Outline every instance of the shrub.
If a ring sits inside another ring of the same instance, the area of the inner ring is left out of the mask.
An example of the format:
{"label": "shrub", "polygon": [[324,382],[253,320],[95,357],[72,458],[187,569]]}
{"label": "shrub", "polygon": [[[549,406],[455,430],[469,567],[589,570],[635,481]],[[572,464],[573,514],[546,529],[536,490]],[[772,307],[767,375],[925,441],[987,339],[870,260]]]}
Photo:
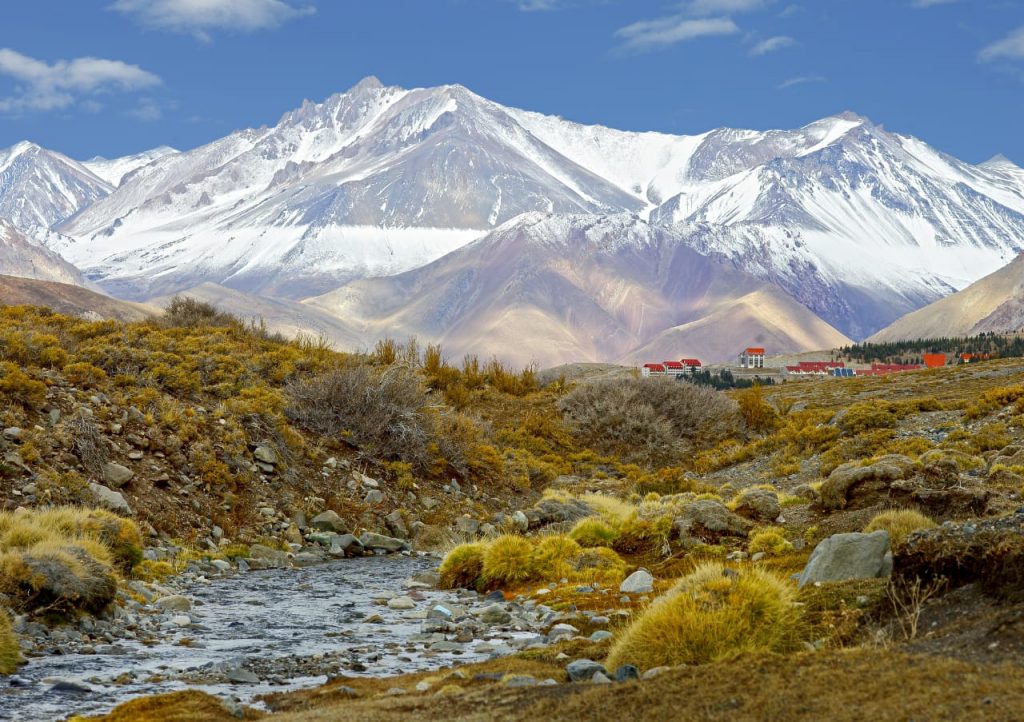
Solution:
{"label": "shrub", "polygon": [[482,543],[468,543],[458,545],[448,553],[439,568],[440,580],[440,586],[447,589],[466,588],[475,588],[483,571],[483,562],[486,545]]}
{"label": "shrub", "polygon": [[0,675],[12,674],[22,661],[20,647],[13,631],[10,619],[5,611],[0,610]]}
{"label": "shrub", "polygon": [[779,415],[771,405],[765,401],[763,387],[756,383],[749,388],[736,393],[736,399],[738,403],[739,412],[747,428],[756,432],[762,432],[771,431],[779,425]]}
{"label": "shrub", "polygon": [[581,550],[570,562],[573,571],[569,577],[575,581],[590,583],[596,583],[609,586],[617,586],[626,577],[627,564],[618,554],[611,549],[603,547],[596,547]]}
{"label": "shrub", "polygon": [[753,568],[737,572],[716,563],[701,566],[678,582],[668,593],[658,599],[638,618],[616,638],[605,665],[612,670],[626,663],[645,669],[665,665],[694,664],[728,660],[745,653],[792,651],[800,644],[801,618],[795,602],[795,591],[791,584],[773,573]]}
{"label": "shrub", "polygon": [[240,319],[232,314],[222,311],[212,304],[188,297],[175,296],[170,301],[160,321],[167,327],[183,327],[187,328],[221,326],[242,326]]}
{"label": "shrub", "polygon": [[0,397],[4,397],[17,404],[28,407],[38,407],[44,405],[46,398],[46,385],[31,378],[13,363],[5,361],[0,363]]}
{"label": "shrub", "polygon": [[897,509],[883,512],[875,516],[864,529],[865,533],[880,530],[884,530],[889,533],[891,546],[895,546],[905,540],[912,532],[922,529],[936,528],[937,524],[927,516],[913,509]]}
{"label": "shrub", "polygon": [[481,577],[485,584],[492,587],[508,584],[512,585],[526,581],[531,577],[532,569],[531,565],[533,549],[531,543],[525,538],[515,535],[504,535],[496,538],[488,544],[483,556],[483,565]]}
{"label": "shrub", "polygon": [[779,556],[793,551],[793,545],[785,538],[783,530],[776,528],[767,528],[753,532],[750,536],[748,543],[748,552],[752,554],[762,552],[770,556]]}
{"label": "shrub", "polygon": [[641,463],[662,463],[677,459],[687,450],[697,445],[713,442],[735,433],[741,422],[735,402],[722,393],[685,382],[666,379],[626,379],[593,382],[579,385],[559,401],[559,406],[579,438],[602,453],[615,455]]}
{"label": "shrub", "polygon": [[532,578],[544,580],[559,580],[570,576],[572,569],[568,561],[579,554],[582,550],[581,546],[574,540],[568,536],[562,535],[552,535],[541,538],[536,544],[532,552],[530,572]]}
{"label": "shrub", "polygon": [[611,547],[619,535],[618,530],[600,518],[594,517],[588,517],[579,521],[571,531],[569,536],[582,547]]}
{"label": "shrub", "polygon": [[309,379],[291,383],[287,387],[288,404],[286,415],[311,430],[326,435],[342,435],[367,451],[391,460],[400,460],[424,466],[429,463],[428,446],[433,435],[429,417],[423,412],[427,399],[417,374],[410,369],[393,365],[381,373],[366,365],[343,367]]}
{"label": "shrub", "polygon": [[623,554],[631,554],[654,553],[659,552],[668,542],[672,532],[672,518],[668,515],[660,516],[653,518],[643,518],[635,512],[620,527],[619,534],[613,545],[614,550]]}
{"label": "shrub", "polygon": [[858,402],[850,406],[839,422],[842,429],[847,435],[854,435],[875,429],[894,428],[899,420],[897,405],[893,402],[880,400]]}

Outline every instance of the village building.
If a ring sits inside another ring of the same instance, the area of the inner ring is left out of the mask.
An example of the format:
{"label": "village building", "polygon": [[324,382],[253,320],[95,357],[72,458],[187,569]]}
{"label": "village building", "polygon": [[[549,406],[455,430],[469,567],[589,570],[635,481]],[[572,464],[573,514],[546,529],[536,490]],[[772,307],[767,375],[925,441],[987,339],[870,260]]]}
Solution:
{"label": "village building", "polygon": [[666,361],[659,363],[645,363],[641,369],[641,375],[644,377],[668,375],[677,377],[692,376],[701,370],[702,364],[700,360],[691,358],[677,361]]}
{"label": "village building", "polygon": [[747,347],[739,356],[739,368],[764,368],[765,349],[762,347]]}
{"label": "village building", "polygon": [[642,377],[659,376],[667,375],[666,369],[663,364],[653,363],[647,363],[642,366],[641,373]]}

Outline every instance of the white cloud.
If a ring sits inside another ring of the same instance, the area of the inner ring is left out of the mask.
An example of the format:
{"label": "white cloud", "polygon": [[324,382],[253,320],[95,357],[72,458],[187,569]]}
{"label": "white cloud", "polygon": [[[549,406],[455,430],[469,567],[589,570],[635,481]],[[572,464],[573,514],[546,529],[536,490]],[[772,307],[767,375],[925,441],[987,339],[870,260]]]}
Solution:
{"label": "white cloud", "polygon": [[189,33],[206,42],[210,41],[210,32],[217,29],[243,31],[251,31],[276,27],[293,18],[313,14],[316,10],[311,6],[294,6],[282,0],[115,0],[109,9],[134,17],[144,26],[178,32]]}
{"label": "white cloud", "polygon": [[621,49],[642,52],[666,47],[681,42],[705,36],[719,36],[737,33],[740,29],[730,18],[703,18],[695,19],[677,15],[635,22],[616,31],[615,36],[622,39]]}
{"label": "white cloud", "polygon": [[[8,48],[0,48],[0,75],[14,79],[16,87],[13,95],[0,99],[0,112],[42,111],[68,108],[87,96],[119,91],[126,92],[156,86],[162,82],[159,77],[136,66],[119,61],[88,57],[77,58],[69,61],[59,60],[51,64],[28,56]],[[95,108],[99,105],[93,100],[87,104],[86,109]]]}
{"label": "white cloud", "polygon": [[913,0],[912,6],[916,8],[928,8],[940,5],[951,4],[959,0]]}
{"label": "white cloud", "polygon": [[767,5],[770,0],[690,0],[683,5],[685,13],[693,16],[702,17],[736,14],[757,10]]}
{"label": "white cloud", "polygon": [[784,89],[800,85],[827,82],[826,77],[814,75],[816,76],[801,76],[788,79],[777,86],[780,89]]}
{"label": "white cloud", "polygon": [[796,42],[792,37],[786,36],[774,36],[759,42],[752,47],[750,51],[750,55],[755,56],[760,56],[788,47],[793,46]]}
{"label": "white cloud", "polygon": [[553,10],[559,5],[558,0],[517,0],[516,5],[520,10],[528,12]]}
{"label": "white cloud", "polygon": [[1014,31],[1004,38],[983,48],[979,54],[979,59],[986,62],[1001,59],[1024,59],[1024,25]]}
{"label": "white cloud", "polygon": [[127,111],[128,115],[139,120],[150,122],[158,120],[163,117],[163,107],[154,98],[142,98],[135,107]]}

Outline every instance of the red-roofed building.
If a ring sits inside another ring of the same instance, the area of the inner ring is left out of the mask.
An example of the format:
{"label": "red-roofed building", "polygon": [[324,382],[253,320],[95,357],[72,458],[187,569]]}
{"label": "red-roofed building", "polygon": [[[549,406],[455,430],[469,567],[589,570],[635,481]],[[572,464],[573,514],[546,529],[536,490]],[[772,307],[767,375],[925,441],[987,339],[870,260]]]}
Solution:
{"label": "red-roofed building", "polygon": [[647,363],[642,367],[641,372],[643,377],[662,375],[666,375],[666,369],[663,364],[651,363]]}
{"label": "red-roofed building", "polygon": [[764,368],[765,349],[762,347],[747,347],[739,356],[739,364],[740,368]]}
{"label": "red-roofed building", "polygon": [[797,366],[785,366],[785,373],[788,375],[809,375],[826,376],[831,375],[834,369],[846,368],[844,362],[824,361],[801,361]]}
{"label": "red-roofed building", "polygon": [[682,363],[678,361],[664,361],[663,364],[667,372],[670,373],[680,374],[684,371],[684,367]]}
{"label": "red-roofed building", "polygon": [[929,354],[927,353],[922,355],[922,359],[926,367],[930,369],[935,368],[940,368],[946,366],[946,355],[943,353],[933,353]]}

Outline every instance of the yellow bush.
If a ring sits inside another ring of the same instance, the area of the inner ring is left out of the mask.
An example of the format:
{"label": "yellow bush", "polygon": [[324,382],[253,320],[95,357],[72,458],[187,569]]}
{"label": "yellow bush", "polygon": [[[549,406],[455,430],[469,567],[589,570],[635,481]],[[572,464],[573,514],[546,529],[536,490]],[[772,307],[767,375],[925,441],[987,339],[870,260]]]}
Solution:
{"label": "yellow bush", "polygon": [[447,589],[464,588],[474,588],[480,578],[483,571],[483,562],[486,545],[482,543],[467,543],[458,545],[448,553],[439,568],[440,580],[440,586]]}
{"label": "yellow bush", "polygon": [[763,432],[770,431],[779,425],[779,415],[773,407],[765,400],[763,387],[759,384],[755,384],[749,388],[738,392],[735,396],[739,406],[740,414],[747,428],[757,432]]}
{"label": "yellow bush", "polygon": [[779,556],[793,551],[793,545],[785,538],[783,530],[776,528],[766,528],[753,532],[750,536],[748,543],[748,552],[752,554],[762,552],[770,556]]}
{"label": "yellow bush", "polygon": [[531,560],[533,548],[528,539],[515,535],[502,535],[489,542],[483,556],[482,579],[488,586],[498,586],[504,584],[514,584],[524,582],[531,577]]}
{"label": "yellow bush", "polygon": [[864,529],[865,533],[880,530],[884,530],[889,533],[891,546],[895,546],[900,543],[913,532],[922,529],[929,529],[938,526],[935,522],[923,514],[913,509],[897,509],[883,512],[875,516]]}
{"label": "yellow bush", "polygon": [[12,674],[22,660],[19,644],[14,634],[9,617],[5,611],[0,610],[0,675]]}
{"label": "yellow bush", "polygon": [[801,617],[795,602],[795,590],[789,582],[770,572],[753,568],[735,572],[715,562],[697,568],[694,572],[680,580],[668,593],[658,599],[638,618],[617,637],[608,656],[606,666],[612,670],[623,664],[633,664],[642,669],[665,665],[696,664],[728,660],[745,653],[772,652],[781,653],[796,649],[800,643]]}
{"label": "yellow bush", "polygon": [[570,537],[583,547],[611,547],[619,535],[618,530],[600,518],[594,517],[588,517],[579,521],[570,532]]}
{"label": "yellow bush", "polygon": [[635,513],[624,521],[620,528],[620,532],[613,545],[615,551],[625,554],[638,554],[659,551],[669,539],[672,531],[672,519],[669,515],[652,518],[642,518]]}
{"label": "yellow bush", "polygon": [[588,583],[595,583],[608,586],[616,586],[625,578],[628,565],[614,550],[604,547],[595,547],[581,550],[570,562],[573,570],[569,578],[574,581]]}
{"label": "yellow bush", "polygon": [[530,571],[533,578],[544,580],[557,580],[570,576],[572,569],[568,562],[582,551],[581,545],[567,535],[552,535],[543,537],[537,541],[531,555],[531,567]]}
{"label": "yellow bush", "polygon": [[46,395],[46,385],[41,382],[36,381],[20,370],[16,364],[4,361],[0,363],[0,397],[5,397],[15,403],[29,407],[37,407],[45,403]]}

